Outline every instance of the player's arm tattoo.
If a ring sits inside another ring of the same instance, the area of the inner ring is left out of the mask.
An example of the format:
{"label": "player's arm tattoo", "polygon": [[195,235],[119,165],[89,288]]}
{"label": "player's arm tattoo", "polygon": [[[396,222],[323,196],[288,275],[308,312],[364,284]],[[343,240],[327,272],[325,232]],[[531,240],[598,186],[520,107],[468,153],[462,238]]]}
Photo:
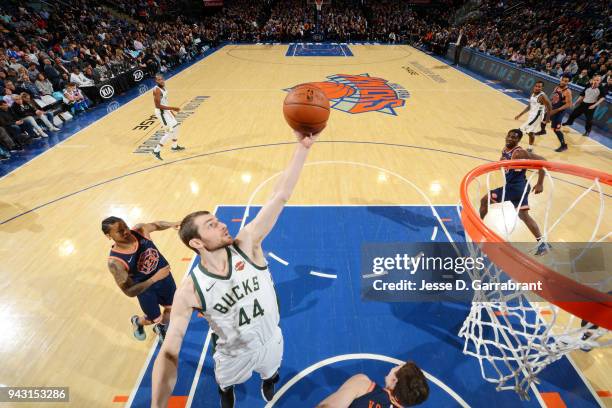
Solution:
{"label": "player's arm tattoo", "polygon": [[156,281],[152,278],[146,280],[146,281],[136,284],[135,285],[130,277],[129,278],[128,272],[123,266],[112,260],[108,260],[108,267],[116,282],[119,287],[126,295],[130,297],[134,297],[140,294],[150,287]]}

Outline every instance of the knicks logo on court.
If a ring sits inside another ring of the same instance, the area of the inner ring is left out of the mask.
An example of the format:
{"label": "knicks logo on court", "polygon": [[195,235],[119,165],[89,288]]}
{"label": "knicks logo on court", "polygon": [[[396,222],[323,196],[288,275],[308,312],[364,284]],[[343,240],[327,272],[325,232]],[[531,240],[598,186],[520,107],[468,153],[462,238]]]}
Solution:
{"label": "knicks logo on court", "polygon": [[[310,83],[321,89],[329,99],[331,108],[354,114],[370,112],[379,112],[391,115],[397,115],[395,109],[405,106],[405,101],[410,95],[406,89],[398,84],[390,83],[384,79],[370,76],[366,73],[358,75],[338,74],[328,76],[329,81]],[[284,90],[289,91],[291,88]]]}
{"label": "knicks logo on court", "polygon": [[138,271],[144,274],[149,274],[156,270],[159,260],[160,256],[158,251],[152,248],[148,248],[141,254],[138,260],[137,267]]}

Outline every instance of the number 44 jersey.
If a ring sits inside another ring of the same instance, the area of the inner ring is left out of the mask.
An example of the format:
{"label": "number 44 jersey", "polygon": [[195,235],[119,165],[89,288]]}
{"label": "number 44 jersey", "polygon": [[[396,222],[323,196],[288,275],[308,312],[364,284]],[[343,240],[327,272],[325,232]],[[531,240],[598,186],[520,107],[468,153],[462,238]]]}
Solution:
{"label": "number 44 jersey", "polygon": [[215,346],[215,351],[230,356],[235,356],[253,350],[257,350],[263,347],[273,336],[278,330],[279,318],[279,312],[277,299],[273,281],[268,266],[255,265],[240,249],[238,245],[234,244],[225,248],[230,269],[229,276],[221,277],[211,274],[200,262],[190,273],[198,296],[202,305],[202,313],[209,323],[214,334]]}

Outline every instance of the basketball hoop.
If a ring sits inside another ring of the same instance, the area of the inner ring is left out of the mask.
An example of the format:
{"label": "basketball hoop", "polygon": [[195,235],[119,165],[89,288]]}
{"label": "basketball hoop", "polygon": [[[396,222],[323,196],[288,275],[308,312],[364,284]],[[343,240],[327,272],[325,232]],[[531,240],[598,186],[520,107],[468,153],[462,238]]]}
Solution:
{"label": "basketball hoop", "polygon": [[316,9],[320,12],[322,10],[323,0],[315,0]]}
{"label": "basketball hoop", "polygon": [[[474,194],[469,195],[477,186],[479,202],[482,195],[479,177],[486,175],[486,190],[490,209],[491,199],[489,178],[496,171],[511,171],[515,169],[543,170],[550,185],[546,187],[550,195],[546,204],[543,226],[543,240],[548,241],[550,232],[590,193],[592,200],[599,199],[599,208],[594,208],[595,228],[585,246],[589,247],[609,241],[612,231],[599,232],[602,223],[609,219],[605,217],[605,201],[609,194],[604,194],[602,188],[612,186],[612,174],[567,164],[530,160],[513,160],[487,164],[477,167],[465,176],[461,184],[461,216],[471,257],[486,257],[492,262],[485,269],[468,271],[471,279],[489,282],[502,282],[509,277],[516,282],[527,283],[541,281],[543,290],[536,294],[551,304],[529,300],[526,292],[476,291],[470,312],[458,335],[464,339],[464,353],[478,358],[483,379],[497,384],[497,390],[515,390],[523,399],[528,399],[529,388],[538,381],[537,375],[544,368],[573,350],[607,346],[612,344],[607,335],[612,328],[612,296],[609,291],[610,277],[604,270],[604,280],[589,285],[565,276],[526,253],[522,252],[509,242],[509,237],[516,224],[509,229],[504,218],[505,239],[481,220],[473,203]],[[560,217],[551,224],[549,220],[555,183],[549,172],[562,173],[580,178],[583,183],[586,178],[593,184],[583,192],[570,205],[563,209]],[[525,186],[519,209],[528,192]],[[518,210],[514,210],[514,223],[518,217]],[[594,288],[608,287],[604,292]]]}

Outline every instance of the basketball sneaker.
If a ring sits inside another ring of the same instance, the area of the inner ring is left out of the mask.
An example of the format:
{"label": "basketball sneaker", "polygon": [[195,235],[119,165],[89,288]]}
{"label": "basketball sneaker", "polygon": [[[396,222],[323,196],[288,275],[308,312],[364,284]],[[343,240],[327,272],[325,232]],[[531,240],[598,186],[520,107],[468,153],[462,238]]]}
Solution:
{"label": "basketball sneaker", "polygon": [[221,408],[233,408],[234,406],[235,401],[234,386],[232,386],[223,391],[219,386],[218,388],[218,392],[220,396],[220,398]]}
{"label": "basketball sneaker", "polygon": [[562,144],[559,148],[555,149],[555,152],[562,152],[568,150],[568,148],[567,144]]}
{"label": "basketball sneaker", "polygon": [[164,341],[167,329],[167,326],[163,324],[159,323],[154,326],[153,331],[157,334],[159,338],[159,342],[162,343]]}
{"label": "basketball sneaker", "polygon": [[160,152],[157,152],[153,151],[152,153],[158,160],[163,161],[162,157],[161,156]]}
{"label": "basketball sneaker", "polygon": [[135,315],[131,317],[131,322],[133,329],[133,334],[136,339],[140,341],[144,341],[146,338],[146,333],[144,329],[144,326],[138,323],[139,317]]}
{"label": "basketball sneaker", "polygon": [[541,256],[547,253],[551,250],[552,246],[549,244],[545,242],[540,242],[536,250],[535,255],[537,256]]}
{"label": "basketball sneaker", "polygon": [[261,388],[261,393],[263,398],[267,403],[273,399],[275,392],[275,385],[279,380],[279,374],[278,372],[270,378],[262,381]]}
{"label": "basketball sneaker", "polygon": [[180,151],[185,150],[185,147],[177,145],[176,147],[171,147],[171,150],[174,151]]}

